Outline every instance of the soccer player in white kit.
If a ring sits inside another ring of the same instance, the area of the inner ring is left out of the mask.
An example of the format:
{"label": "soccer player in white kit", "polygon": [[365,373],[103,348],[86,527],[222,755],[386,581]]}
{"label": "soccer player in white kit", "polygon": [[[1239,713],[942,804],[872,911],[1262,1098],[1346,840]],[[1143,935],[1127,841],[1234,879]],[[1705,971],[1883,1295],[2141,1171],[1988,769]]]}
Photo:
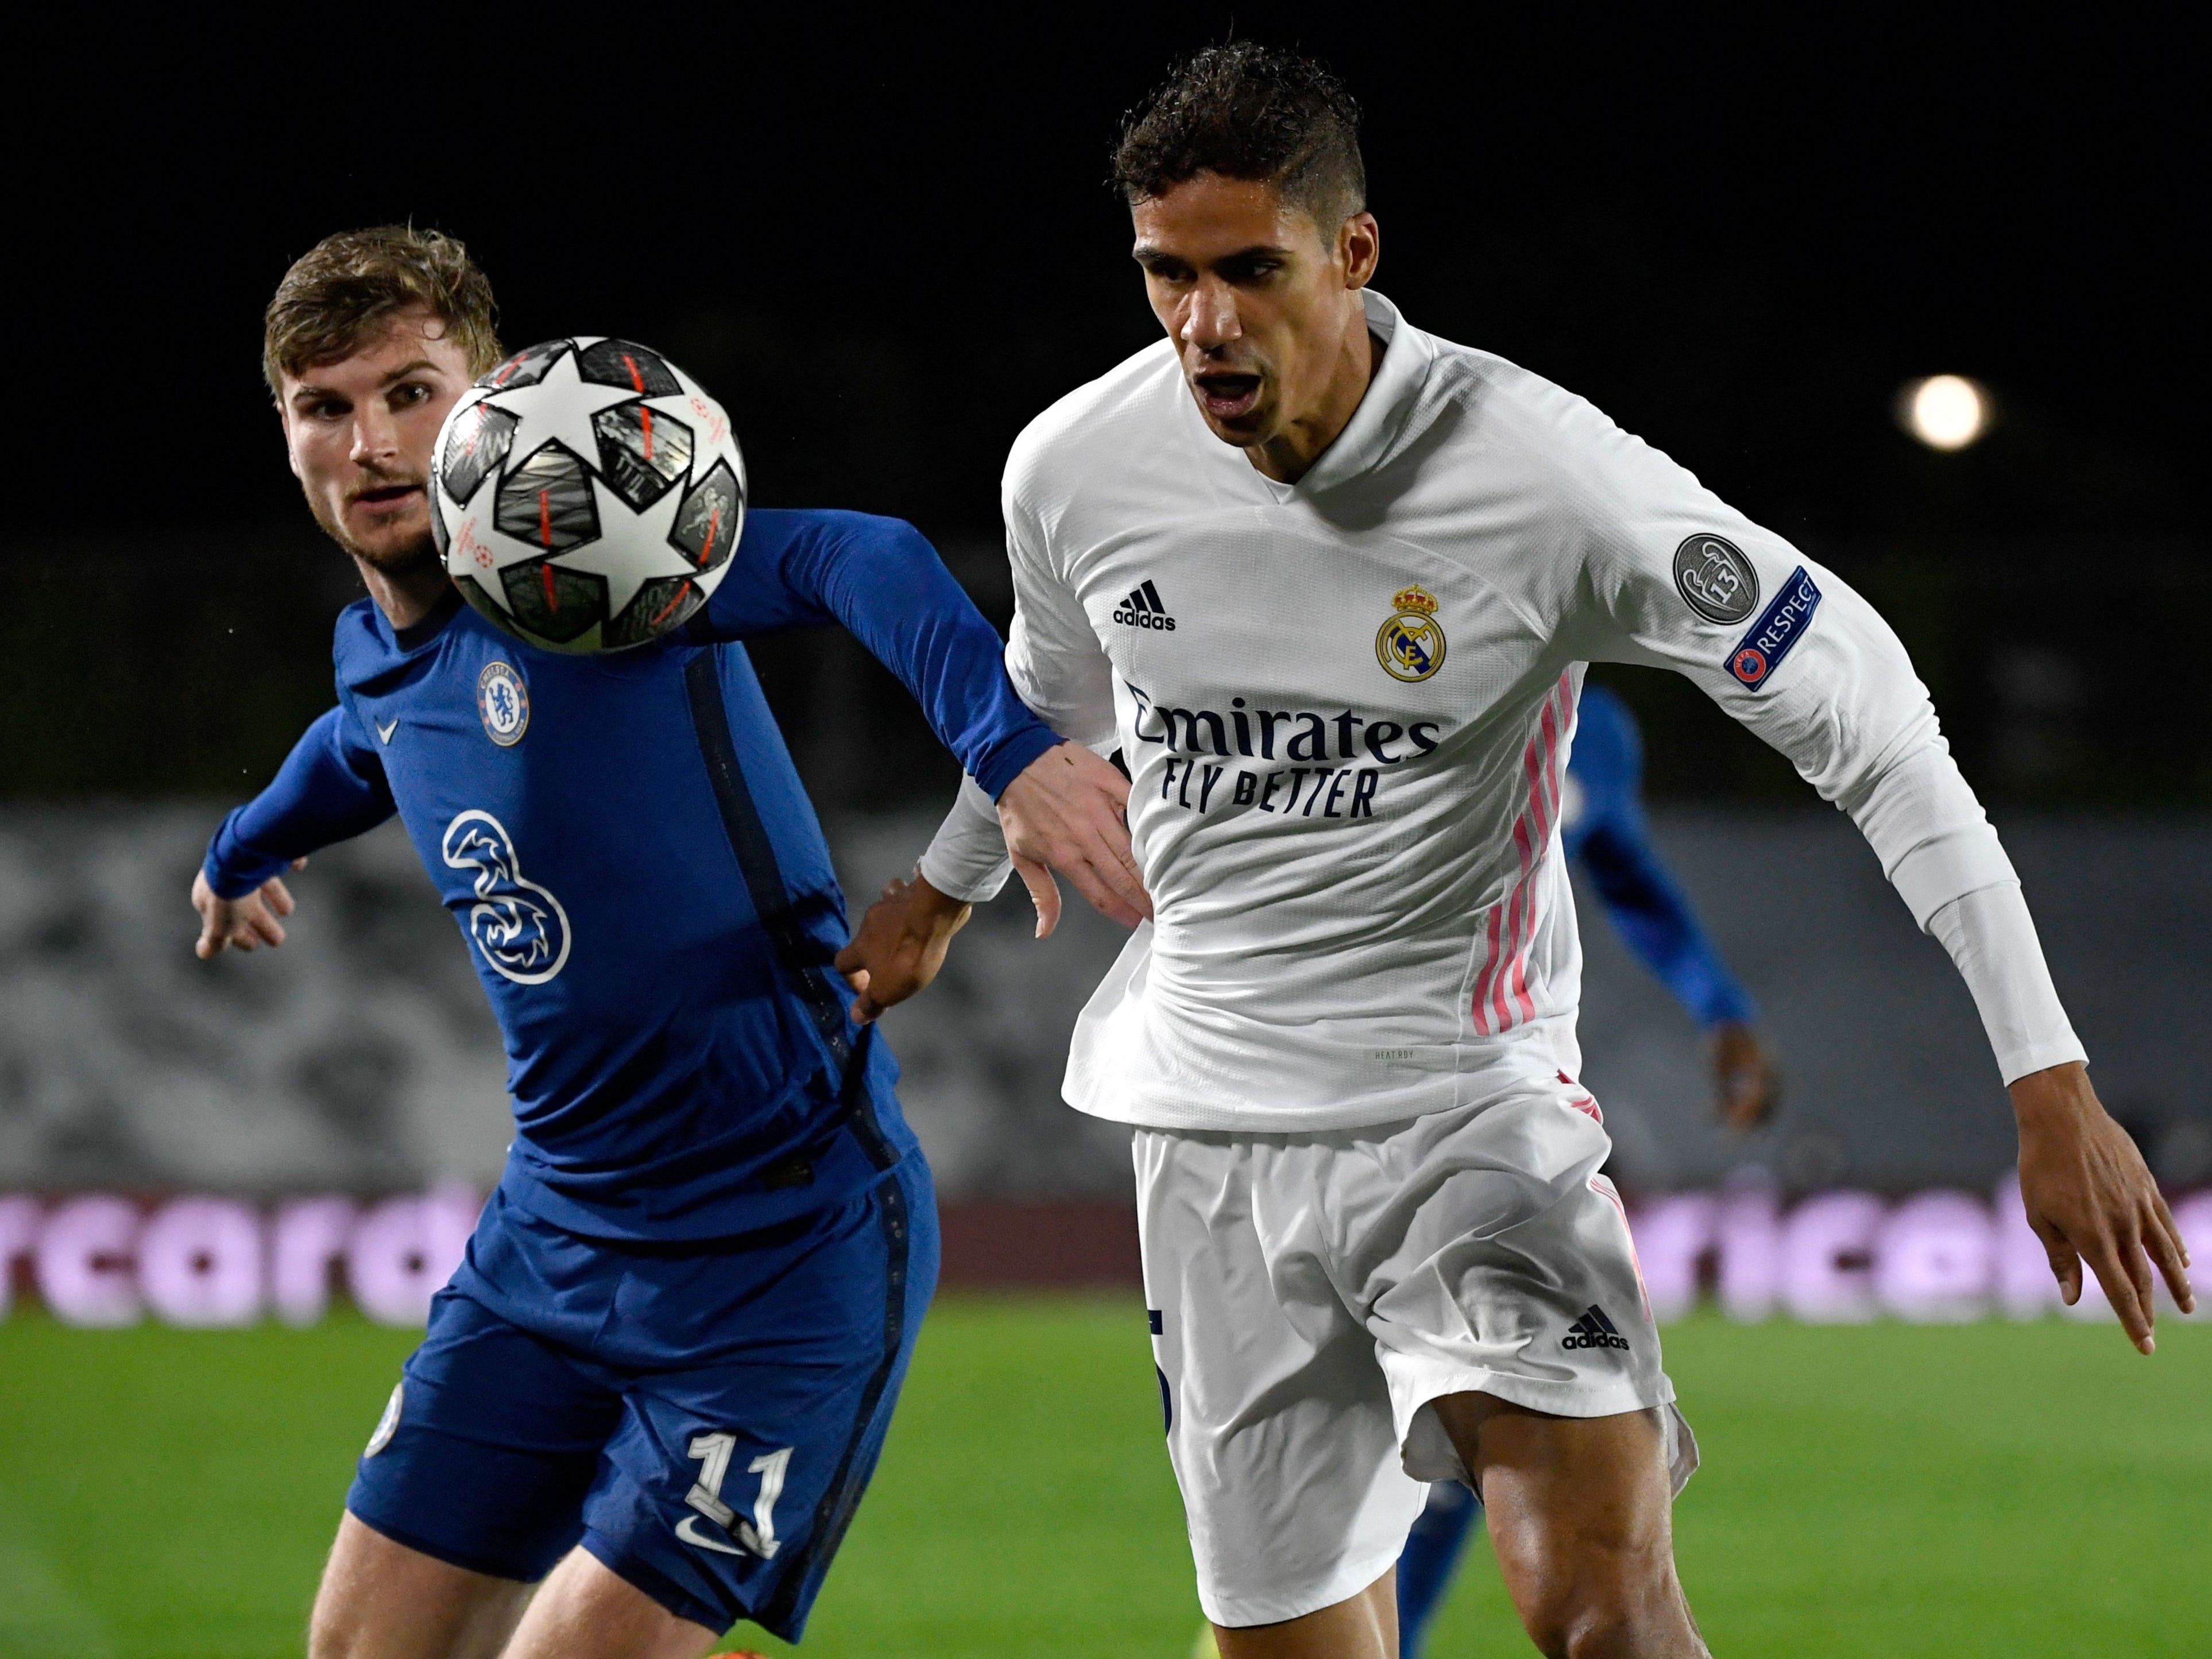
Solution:
{"label": "soccer player in white kit", "polygon": [[[1129,833],[1152,911],[1077,1024],[1064,1092],[1078,1109],[1133,1125],[1146,1285],[1202,1604],[1225,1656],[1393,1654],[1392,1567],[1432,1480],[1478,1483],[1508,1589],[1539,1649],[1572,1655],[1704,1653],[1672,1562],[1670,1504],[1698,1457],[1663,1370],[1596,1103],[1577,1080],[1578,939],[1559,835],[1559,796],[1585,665],[1600,659],[1672,667],[1774,746],[1861,828],[1917,922],[1944,944],[1974,994],[2020,1119],[2022,1194],[2070,1303],[2087,1261],[2139,1347],[2151,1351],[2153,1264],[2189,1309],[2185,1248],[2138,1153],[2096,1101],[2014,874],[1893,633],[1850,587],[1578,398],[1505,361],[1423,332],[1368,285],[1379,258],[1349,96],[1322,68],[1242,42],[1197,54],[1131,118],[1116,156],[1148,293],[1168,337],[1047,410],[1015,443],[1003,497],[1018,608],[1006,661],[1024,698],[1066,738],[1127,763]],[[969,786],[909,884],[894,884],[842,961],[872,1011],[927,983],[970,901],[997,890],[1012,856],[1052,920],[1048,836]],[[1075,749],[1068,789],[1103,787]]]}

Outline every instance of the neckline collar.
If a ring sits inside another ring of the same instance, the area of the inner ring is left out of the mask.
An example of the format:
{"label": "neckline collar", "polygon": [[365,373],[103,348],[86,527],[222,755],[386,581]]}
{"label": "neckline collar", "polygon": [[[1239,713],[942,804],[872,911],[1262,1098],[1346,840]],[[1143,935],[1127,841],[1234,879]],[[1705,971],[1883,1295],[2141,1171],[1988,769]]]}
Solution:
{"label": "neckline collar", "polygon": [[465,604],[459,588],[449,585],[445,592],[420,621],[404,628],[393,627],[380,609],[378,612],[399,649],[404,652],[412,652],[436,638],[450,623]]}
{"label": "neckline collar", "polygon": [[1425,340],[1404,324],[1401,312],[1373,288],[1360,291],[1369,328],[1388,347],[1382,362],[1346,426],[1293,486],[1275,485],[1285,499],[1300,493],[1310,495],[1344,482],[1370,469],[1382,459],[1395,441],[1427,372],[1430,355]]}
{"label": "neckline collar", "polygon": [[1208,442],[1224,452],[1223,459],[1255,480],[1258,487],[1279,504],[1333,487],[1371,468],[1382,459],[1396,440],[1425,376],[1433,352],[1426,338],[1407,325],[1396,306],[1372,288],[1360,290],[1368,327],[1387,347],[1382,362],[1346,425],[1295,483],[1284,483],[1258,471],[1243,451],[1220,442],[1199,412],[1177,365],[1177,387],[1188,419]]}

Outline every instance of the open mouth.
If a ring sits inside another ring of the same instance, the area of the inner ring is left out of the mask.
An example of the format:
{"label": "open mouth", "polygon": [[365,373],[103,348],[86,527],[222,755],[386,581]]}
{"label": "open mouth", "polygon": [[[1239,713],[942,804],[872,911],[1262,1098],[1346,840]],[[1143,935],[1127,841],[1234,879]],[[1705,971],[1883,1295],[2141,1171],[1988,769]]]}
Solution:
{"label": "open mouth", "polygon": [[1206,414],[1218,421],[1233,421],[1250,414],[1258,403],[1262,380],[1258,374],[1234,373],[1211,373],[1197,376],[1194,384],[1201,404]]}
{"label": "open mouth", "polygon": [[353,503],[377,512],[403,506],[422,493],[422,486],[416,483],[397,483],[360,491],[353,498]]}

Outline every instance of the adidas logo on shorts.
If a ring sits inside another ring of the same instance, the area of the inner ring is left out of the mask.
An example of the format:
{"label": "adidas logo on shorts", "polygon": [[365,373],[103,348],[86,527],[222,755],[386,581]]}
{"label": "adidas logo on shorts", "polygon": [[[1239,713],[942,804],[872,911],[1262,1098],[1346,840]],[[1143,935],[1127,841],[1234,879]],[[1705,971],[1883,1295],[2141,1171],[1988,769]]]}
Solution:
{"label": "adidas logo on shorts", "polygon": [[1592,1304],[1584,1314],[1570,1326],[1568,1334],[1563,1338],[1563,1347],[1571,1350],[1604,1348],[1628,1349],[1630,1346],[1598,1305]]}
{"label": "adidas logo on shorts", "polygon": [[1125,599],[1112,614],[1113,621],[1121,625],[1171,632],[1176,626],[1175,619],[1170,616],[1152,580],[1148,578]]}

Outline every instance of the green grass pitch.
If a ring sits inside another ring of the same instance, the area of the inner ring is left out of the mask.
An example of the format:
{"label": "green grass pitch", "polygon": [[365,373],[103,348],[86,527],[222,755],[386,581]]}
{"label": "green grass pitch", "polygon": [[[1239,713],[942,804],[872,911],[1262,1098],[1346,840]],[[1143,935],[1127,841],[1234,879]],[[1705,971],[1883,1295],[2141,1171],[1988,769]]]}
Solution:
{"label": "green grass pitch", "polygon": [[[1681,1570],[1710,1642],[1722,1656],[2173,1656],[2212,1654],[2212,1328],[2166,1326],[2155,1359],[2137,1358],[2110,1326],[1737,1327],[1700,1318],[1668,1331],[1668,1359],[1707,1461],[1676,1510]],[[307,1332],[71,1331],[24,1314],[0,1326],[0,1655],[42,1659],[297,1656],[307,1607],[351,1468],[412,1338],[343,1318]],[[1198,1621],[1177,1502],[1165,1462],[1141,1307],[1128,1300],[958,1298],[933,1314],[883,1467],[821,1602],[805,1651],[825,1659],[1183,1658]],[[1478,1547],[1432,1646],[1437,1659],[1527,1653],[1486,1549]]]}

